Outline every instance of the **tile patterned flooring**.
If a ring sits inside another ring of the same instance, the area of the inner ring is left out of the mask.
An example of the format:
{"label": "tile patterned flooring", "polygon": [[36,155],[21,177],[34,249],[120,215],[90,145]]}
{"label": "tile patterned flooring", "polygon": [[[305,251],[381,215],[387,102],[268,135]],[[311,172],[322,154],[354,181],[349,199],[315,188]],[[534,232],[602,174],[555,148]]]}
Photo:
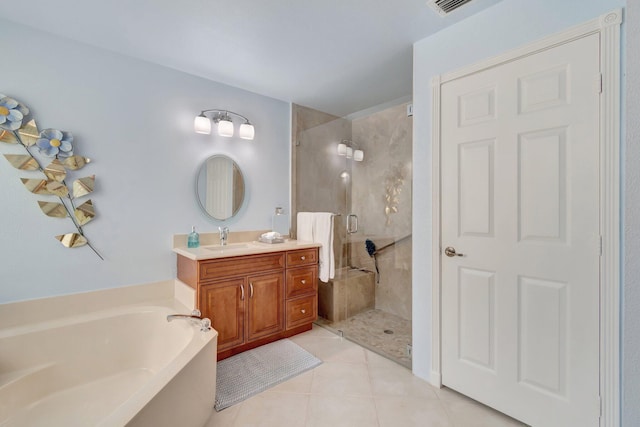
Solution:
{"label": "tile patterned flooring", "polygon": [[218,413],[214,411],[205,427],[239,427],[243,426],[282,427],[398,427],[525,427],[521,423],[448,389],[436,389],[414,375],[404,367],[345,339],[341,338],[318,326],[314,326],[313,330],[290,338],[296,343],[322,360],[323,364],[316,368]]}
{"label": "tile patterned flooring", "polygon": [[[370,350],[383,355],[410,369],[411,365],[411,359],[407,352],[407,345],[411,343],[411,322],[398,316],[377,309],[373,309],[355,315],[345,320],[337,322],[330,322],[325,319],[319,318],[318,323],[323,326],[335,331],[342,330],[345,338],[353,341]],[[385,333],[385,330],[391,330],[392,334]]]}

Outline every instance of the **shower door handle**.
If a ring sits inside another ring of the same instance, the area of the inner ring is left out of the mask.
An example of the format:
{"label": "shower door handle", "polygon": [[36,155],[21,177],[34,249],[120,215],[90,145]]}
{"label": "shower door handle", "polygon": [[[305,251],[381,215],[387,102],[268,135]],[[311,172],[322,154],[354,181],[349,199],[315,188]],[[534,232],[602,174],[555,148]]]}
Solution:
{"label": "shower door handle", "polygon": [[353,214],[349,214],[347,217],[347,234],[353,234],[357,232],[358,230],[358,219],[357,215]]}

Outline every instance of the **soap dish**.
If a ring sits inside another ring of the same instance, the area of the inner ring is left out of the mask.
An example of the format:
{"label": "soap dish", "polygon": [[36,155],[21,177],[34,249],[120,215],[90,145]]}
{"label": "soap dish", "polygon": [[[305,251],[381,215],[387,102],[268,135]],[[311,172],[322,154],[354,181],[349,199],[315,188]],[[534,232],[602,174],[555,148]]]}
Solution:
{"label": "soap dish", "polygon": [[260,237],[259,240],[260,242],[270,244],[280,243],[284,243],[284,239],[282,238],[268,239]]}

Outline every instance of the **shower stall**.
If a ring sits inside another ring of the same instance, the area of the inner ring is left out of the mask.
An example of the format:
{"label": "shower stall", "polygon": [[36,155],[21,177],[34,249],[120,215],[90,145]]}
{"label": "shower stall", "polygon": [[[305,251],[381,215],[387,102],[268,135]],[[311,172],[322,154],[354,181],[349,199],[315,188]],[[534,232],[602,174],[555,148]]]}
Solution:
{"label": "shower stall", "polygon": [[407,116],[407,104],[402,104],[369,115],[341,118],[302,106],[293,105],[292,162],[292,234],[296,233],[296,212],[334,212],[334,231],[335,277],[326,283],[319,281],[319,324],[372,350],[407,366],[411,366],[411,212],[412,118]]}

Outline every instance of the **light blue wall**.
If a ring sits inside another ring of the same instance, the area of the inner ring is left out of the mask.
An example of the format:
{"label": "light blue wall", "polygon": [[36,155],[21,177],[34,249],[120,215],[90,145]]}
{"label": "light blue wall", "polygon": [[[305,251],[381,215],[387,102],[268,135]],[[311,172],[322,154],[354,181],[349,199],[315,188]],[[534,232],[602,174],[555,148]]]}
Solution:
{"label": "light blue wall", "polygon": [[[271,227],[271,214],[275,206],[282,206],[289,212],[289,171],[290,105],[286,103],[46,34],[0,19],[0,92],[18,99],[30,107],[40,128],[52,127],[73,132],[77,153],[95,159],[83,171],[97,176],[96,190],[92,197],[98,217],[85,227],[86,234],[107,260],[101,262],[89,248],[66,249],[52,236],[74,231],[70,221],[45,217],[36,203],[37,197],[26,191],[18,178],[28,175],[12,168],[4,158],[0,158],[0,302],[6,302],[165,280],[175,277],[175,255],[170,251],[173,233],[187,233],[193,224],[201,231],[215,231],[220,224],[208,219],[200,211],[194,196],[194,180],[197,169],[207,156],[219,153],[227,154],[239,163],[247,181],[247,200],[237,217],[225,223],[233,230],[267,229]],[[224,108],[246,115],[256,127],[255,141],[194,134],[193,117],[205,108]],[[0,152],[7,153],[16,148],[2,144]]]}
{"label": "light blue wall", "polygon": [[428,380],[430,375],[431,353],[431,233],[431,77],[462,67],[499,54],[581,23],[594,19],[611,10],[625,6],[625,0],[506,0],[485,11],[419,42],[414,45],[414,153],[414,203],[413,210],[414,226],[413,230],[414,238],[413,259],[420,259],[424,262],[414,263],[413,276],[413,331],[413,369],[416,374]]}

